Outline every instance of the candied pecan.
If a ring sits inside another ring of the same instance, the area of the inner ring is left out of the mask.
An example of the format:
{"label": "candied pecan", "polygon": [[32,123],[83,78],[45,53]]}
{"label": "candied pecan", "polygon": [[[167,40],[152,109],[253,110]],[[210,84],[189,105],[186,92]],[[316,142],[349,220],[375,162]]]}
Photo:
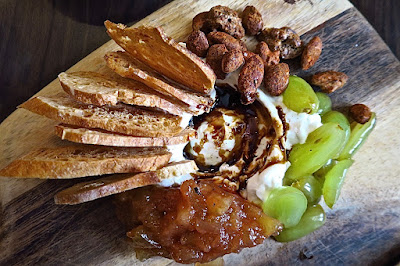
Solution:
{"label": "candied pecan", "polygon": [[239,40],[224,32],[210,32],[207,36],[208,41],[210,45],[217,44],[224,44],[228,50],[242,50],[246,49],[244,43],[239,41]]}
{"label": "candied pecan", "polygon": [[318,36],[314,36],[310,41],[305,47],[302,54],[301,61],[301,66],[303,70],[306,70],[313,66],[319,58],[322,51],[322,41]]}
{"label": "candied pecan", "polygon": [[266,43],[262,41],[263,42],[258,43],[256,47],[255,53],[259,55],[262,59],[265,66],[269,66],[278,64],[280,60],[280,51],[278,50],[273,52],[271,51]]}
{"label": "candied pecan", "polygon": [[265,68],[264,82],[266,91],[272,96],[276,96],[280,95],[284,92],[288,85],[289,81],[289,66],[285,63],[278,63],[280,64],[273,65]]}
{"label": "candied pecan", "polygon": [[228,51],[225,45],[223,44],[213,44],[209,49],[207,53],[206,60],[206,61],[214,71],[218,79],[224,79],[226,75],[227,74],[222,71],[222,59],[224,55]]}
{"label": "candied pecan", "polygon": [[208,12],[203,12],[198,14],[193,18],[192,25],[192,27],[193,31],[202,30],[200,31],[205,31],[207,28],[207,23],[206,25],[207,17]]}
{"label": "candied pecan", "polygon": [[331,93],[340,88],[344,86],[348,79],[348,76],[344,73],[331,70],[329,71],[319,72],[313,75],[311,79],[311,84],[315,85],[320,87],[323,92],[327,93]]}
{"label": "candied pecan", "polygon": [[263,26],[263,21],[261,13],[253,6],[246,6],[246,7],[243,12],[242,17],[242,23],[245,29],[247,34],[251,35],[255,35],[262,30]]}
{"label": "candied pecan", "polygon": [[371,117],[371,111],[369,107],[363,104],[355,104],[350,107],[349,112],[350,116],[358,123],[364,124],[369,121],[369,120]]}
{"label": "candied pecan", "polygon": [[264,73],[264,66],[262,60],[258,55],[254,55],[249,59],[245,63],[240,72],[238,80],[238,89],[241,94],[241,102],[246,105],[254,102],[256,98],[257,94],[257,89],[261,84],[263,79]]}
{"label": "candied pecan", "polygon": [[256,55],[256,54],[250,51],[244,51],[243,54],[244,58],[246,62],[252,57]]}
{"label": "candied pecan", "polygon": [[287,27],[282,28],[267,28],[261,31],[261,33],[257,35],[257,40],[266,42],[271,50],[274,51],[280,50],[280,57],[283,59],[292,59],[302,54],[303,44],[298,34],[292,29]]}
{"label": "candied pecan", "polygon": [[244,36],[244,27],[243,29],[241,18],[239,17],[237,12],[225,6],[218,5],[210,9],[207,15],[207,26],[212,30],[222,31],[227,33],[232,36],[239,39]]}
{"label": "candied pecan", "polygon": [[207,38],[204,32],[197,30],[198,31],[193,31],[188,37],[187,42],[186,44],[188,49],[197,55],[201,57],[205,57],[206,56],[209,45]]}
{"label": "candied pecan", "polygon": [[222,59],[222,71],[226,73],[230,73],[236,70],[244,63],[244,59],[242,51],[238,50],[231,50],[224,54],[223,58]]}

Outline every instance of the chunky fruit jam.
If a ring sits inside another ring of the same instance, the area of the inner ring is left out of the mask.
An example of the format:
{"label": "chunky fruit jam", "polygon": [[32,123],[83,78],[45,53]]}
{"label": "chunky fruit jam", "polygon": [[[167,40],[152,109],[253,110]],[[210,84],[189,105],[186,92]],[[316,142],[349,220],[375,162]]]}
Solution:
{"label": "chunky fruit jam", "polygon": [[207,262],[228,253],[237,252],[246,247],[251,247],[261,243],[268,237],[281,229],[280,223],[276,220],[265,215],[259,207],[243,199],[239,194],[230,192],[224,189],[223,185],[219,185],[210,180],[202,180],[198,181],[188,180],[179,187],[171,187],[167,188],[156,186],[148,186],[123,193],[116,196],[117,215],[130,231],[126,234],[133,240],[138,257],[143,259],[151,256],[158,255],[170,258],[182,263]]}

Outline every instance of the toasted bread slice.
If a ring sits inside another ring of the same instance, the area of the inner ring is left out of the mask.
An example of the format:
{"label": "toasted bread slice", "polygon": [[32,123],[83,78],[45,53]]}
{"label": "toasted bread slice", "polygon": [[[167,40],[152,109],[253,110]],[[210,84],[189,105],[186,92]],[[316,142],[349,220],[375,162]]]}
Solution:
{"label": "toasted bread slice", "polygon": [[54,198],[56,204],[71,204],[69,205],[77,204],[93,200],[103,197],[119,193],[139,187],[159,183],[163,180],[170,179],[195,172],[198,169],[194,161],[182,161],[180,162],[172,163],[158,170],[154,171],[136,174],[129,174],[115,175],[88,182],[79,183],[56,194]]}
{"label": "toasted bread slice", "polygon": [[137,136],[149,137],[172,136],[180,133],[188,125],[188,121],[183,121],[186,119],[159,111],[135,107],[122,104],[118,104],[115,106],[105,106],[99,107],[80,103],[74,100],[65,94],[59,94],[53,97],[44,97],[40,96],[32,98],[26,102],[19,106],[33,112],[63,123],[91,128],[100,128],[108,131]]}
{"label": "toasted bread slice", "polygon": [[11,177],[54,179],[64,179],[99,175],[117,173],[130,173],[156,170],[166,165],[169,161],[171,154],[166,149],[160,148],[121,148],[77,145],[72,146],[53,148],[44,148],[35,150],[20,158],[12,162],[0,171],[0,176]]}
{"label": "toasted bread slice", "polygon": [[180,45],[172,39],[165,35],[164,31],[160,28],[149,27],[127,28],[122,24],[115,24],[107,20],[105,24],[107,31],[111,38],[115,41],[125,50],[140,61],[154,69],[165,76],[177,82],[182,84],[195,91],[206,94],[212,90],[216,81],[216,77],[212,69],[197,56],[184,47]]}
{"label": "toasted bread slice", "polygon": [[82,103],[98,105],[98,106],[109,105],[115,105],[120,102],[139,106],[152,107],[156,107],[164,110],[172,114],[181,115],[185,112],[191,112],[190,108],[183,103],[172,99],[168,99],[168,97],[135,80],[123,78],[115,74],[113,75],[106,75],[94,72],[86,72],[64,73],[65,72],[59,74],[58,78],[64,90],[74,98]]}
{"label": "toasted bread slice", "polygon": [[195,130],[191,128],[187,128],[177,135],[170,137],[138,137],[115,133],[110,132],[98,129],[91,129],[69,125],[62,124],[55,126],[55,134],[64,140],[67,140],[78,143],[112,146],[127,147],[161,147],[169,145],[174,145],[187,143],[190,139],[195,136]]}
{"label": "toasted bread slice", "polygon": [[192,111],[197,115],[200,115],[205,112],[209,112],[215,100],[209,96],[187,90],[177,83],[167,79],[152,69],[125,52],[119,51],[117,52],[110,52],[105,55],[105,59],[108,66],[110,68],[122,77],[133,79],[143,83],[155,90],[170,97],[173,97],[185,103],[190,106]]}

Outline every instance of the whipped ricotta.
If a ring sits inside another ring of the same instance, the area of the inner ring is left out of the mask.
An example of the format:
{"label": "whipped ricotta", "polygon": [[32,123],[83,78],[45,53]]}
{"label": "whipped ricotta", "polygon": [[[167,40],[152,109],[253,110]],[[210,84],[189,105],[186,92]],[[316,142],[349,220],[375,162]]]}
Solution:
{"label": "whipped ricotta", "polygon": [[177,162],[185,160],[183,151],[188,142],[185,142],[185,143],[173,145],[166,145],[167,149],[172,155],[169,162]]}
{"label": "whipped ricotta", "polygon": [[190,175],[192,174],[185,174],[185,175],[170,177],[172,178],[165,179],[160,182],[159,185],[165,187],[169,187],[175,185],[180,185],[185,181],[192,179],[194,178]]}

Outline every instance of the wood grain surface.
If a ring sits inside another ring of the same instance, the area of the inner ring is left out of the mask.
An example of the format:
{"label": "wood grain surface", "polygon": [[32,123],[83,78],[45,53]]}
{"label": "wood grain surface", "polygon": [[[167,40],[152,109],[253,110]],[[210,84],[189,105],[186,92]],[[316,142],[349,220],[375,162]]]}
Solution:
{"label": "wood grain surface", "polygon": [[[357,265],[394,263],[400,259],[400,178],[400,168],[397,163],[397,157],[400,151],[399,131],[400,101],[400,64],[374,30],[356,10],[346,1],[324,0],[311,5],[305,0],[292,5],[276,1],[265,1],[263,5],[254,0],[254,5],[261,9],[264,17],[271,17],[269,25],[278,26],[289,25],[300,32],[306,41],[315,35],[320,35],[324,42],[323,54],[315,67],[306,72],[300,72],[295,62],[291,62],[291,70],[301,76],[306,77],[318,70],[333,69],[346,72],[350,77],[348,84],[332,95],[335,107],[344,108],[352,103],[361,102],[371,106],[378,116],[378,124],[368,141],[355,157],[356,162],[350,170],[339,201],[333,210],[328,211],[327,223],[323,228],[300,240],[283,245],[268,239],[263,245],[224,257],[227,265],[257,265],[320,264],[329,265],[346,264]],[[68,265],[87,264],[143,264],[135,260],[129,243],[124,237],[124,230],[114,216],[111,199],[107,198],[77,206],[56,206],[53,202],[53,194],[71,185],[74,181],[25,181],[2,178],[0,182],[0,191],[2,211],[0,230],[0,265],[27,264],[64,264]],[[50,132],[53,122],[23,110],[17,110],[0,125],[0,167],[34,147],[43,146],[65,145]],[[163,25],[169,34],[181,40],[190,30],[189,21],[194,14],[209,9],[215,2],[199,1],[188,2],[183,0],[173,2],[143,20],[139,24]],[[101,69],[104,64],[101,58],[103,53],[118,47],[110,41],[70,69],[72,70],[86,69],[95,70]],[[58,82],[52,82],[39,94],[50,94],[60,89]],[[171,260],[154,258],[143,263],[147,265],[168,265]],[[241,9],[246,5],[243,1],[232,1],[231,7]],[[181,10],[188,10],[183,16]]]}

